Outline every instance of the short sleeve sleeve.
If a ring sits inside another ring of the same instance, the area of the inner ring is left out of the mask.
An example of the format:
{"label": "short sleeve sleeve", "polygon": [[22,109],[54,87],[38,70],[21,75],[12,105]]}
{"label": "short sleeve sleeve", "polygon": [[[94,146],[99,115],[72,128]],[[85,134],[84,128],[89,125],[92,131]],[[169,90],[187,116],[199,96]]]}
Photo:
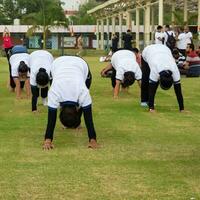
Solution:
{"label": "short sleeve sleeve", "polygon": [[59,97],[54,91],[50,89],[48,93],[48,107],[56,109],[59,107],[60,100],[59,102]]}
{"label": "short sleeve sleeve", "polygon": [[92,100],[90,94],[89,95],[89,90],[85,87],[83,87],[79,96],[78,102],[80,107],[81,106],[83,108],[84,108],[91,105],[92,104]]}
{"label": "short sleeve sleeve", "polygon": [[124,78],[124,71],[122,69],[118,69],[117,71],[116,69],[116,79],[122,81]]}

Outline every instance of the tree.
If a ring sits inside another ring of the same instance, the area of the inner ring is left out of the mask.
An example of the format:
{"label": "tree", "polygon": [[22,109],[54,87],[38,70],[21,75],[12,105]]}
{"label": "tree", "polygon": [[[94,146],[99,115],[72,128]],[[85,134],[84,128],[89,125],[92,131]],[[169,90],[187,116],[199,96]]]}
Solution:
{"label": "tree", "polygon": [[87,11],[93,8],[98,5],[100,4],[95,1],[97,0],[89,0],[88,2],[82,5],[80,5],[78,13],[77,12],[76,16],[72,16],[69,18],[71,22],[72,20],[74,24],[79,25],[92,25],[96,24],[96,19],[92,16],[87,14]]}
{"label": "tree", "polygon": [[[38,10],[34,10],[34,9],[30,7],[26,7],[26,12],[31,10],[31,8],[33,12],[25,14],[22,18],[22,23],[29,24],[33,26],[29,29],[27,34],[30,35],[34,34],[36,30],[40,30],[42,27],[43,37],[43,48],[46,48],[46,40],[47,36],[50,32],[50,28],[52,27],[56,27],[61,26],[67,27],[68,23],[68,21],[65,16],[63,10],[61,6],[61,2],[58,0],[34,0],[36,1],[32,2],[34,7],[36,6]],[[20,0],[23,1],[25,0]]]}

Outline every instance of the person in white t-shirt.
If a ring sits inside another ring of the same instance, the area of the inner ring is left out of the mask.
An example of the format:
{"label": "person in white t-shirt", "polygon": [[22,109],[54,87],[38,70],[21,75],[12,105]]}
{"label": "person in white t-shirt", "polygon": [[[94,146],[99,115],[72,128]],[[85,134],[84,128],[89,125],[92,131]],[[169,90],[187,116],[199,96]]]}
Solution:
{"label": "person in white t-shirt", "polygon": [[[21,98],[21,90],[25,84],[27,98],[31,97],[30,96],[30,91],[29,70],[30,72],[29,63],[30,56],[27,52],[27,50],[24,46],[18,45],[16,46],[14,46],[11,51],[12,53],[11,58],[10,56],[9,62],[11,66],[11,75],[14,80],[16,87],[15,89],[16,93],[16,98],[19,99]],[[16,50],[18,51],[15,51]]]}
{"label": "person in white t-shirt", "polygon": [[186,51],[187,43],[188,41],[187,36],[184,31],[183,27],[180,27],[179,30],[180,32],[177,39],[177,47],[179,51],[182,55],[186,57]]}
{"label": "person in white t-shirt", "polygon": [[193,35],[192,34],[189,30],[189,28],[190,27],[186,26],[185,25],[184,30],[186,37],[186,41],[187,45],[190,44],[192,44],[193,43],[192,38],[193,40]]}
{"label": "person in white t-shirt", "polygon": [[150,113],[155,111],[154,106],[154,100],[157,88],[159,84],[162,89],[167,90],[174,84],[174,88],[177,98],[179,106],[179,110],[182,112],[184,109],[183,98],[181,88],[180,77],[180,73],[173,57],[169,48],[164,45],[158,44],[148,45],[143,51],[142,54],[142,73],[141,98],[141,106],[144,106],[149,105],[149,109]]}
{"label": "person in white t-shirt", "polygon": [[163,32],[163,27],[159,25],[157,28],[157,30],[155,34],[155,44],[164,44],[165,36],[165,34]]}
{"label": "person in white t-shirt", "polygon": [[50,77],[50,72],[52,64],[54,59],[52,55],[52,54],[45,50],[36,50],[30,54],[30,67],[31,71],[30,76],[30,81],[32,96],[32,111],[35,112],[37,111],[37,100],[39,96],[40,90],[41,88],[41,95],[43,103],[43,105],[47,106],[48,83],[49,85]]}
{"label": "person in white t-shirt", "polygon": [[111,59],[111,64],[109,65],[101,71],[101,75],[104,76],[107,71],[111,69],[113,70],[112,77],[111,75],[112,86],[114,89],[114,98],[118,98],[118,95],[120,90],[120,86],[121,84],[123,88],[129,87],[131,85],[135,82],[135,78],[138,82],[138,83],[140,87],[141,81],[140,83],[142,75],[140,67],[136,60],[135,52],[128,50],[121,49],[123,50],[118,50],[118,51],[114,53]]}
{"label": "person in white t-shirt", "polygon": [[165,26],[164,39],[164,44],[169,48],[170,48],[171,51],[173,51],[174,47],[175,49],[176,43],[176,36],[174,31],[172,31],[169,25],[167,25]]}
{"label": "person in white t-shirt", "polygon": [[96,140],[96,134],[93,122],[92,113],[92,102],[91,97],[89,92],[89,88],[91,83],[91,74],[87,64],[82,58],[74,56],[62,56],[55,59],[52,65],[52,70],[51,70],[53,81],[48,93],[48,122],[46,130],[44,143],[43,145],[43,149],[48,150],[54,148],[52,143],[57,114],[57,110],[60,106],[60,120],[63,125],[68,128],[76,128],[80,125],[82,112],[83,112],[84,118],[88,133],[89,142],[88,147],[91,148],[97,148],[98,146]]}

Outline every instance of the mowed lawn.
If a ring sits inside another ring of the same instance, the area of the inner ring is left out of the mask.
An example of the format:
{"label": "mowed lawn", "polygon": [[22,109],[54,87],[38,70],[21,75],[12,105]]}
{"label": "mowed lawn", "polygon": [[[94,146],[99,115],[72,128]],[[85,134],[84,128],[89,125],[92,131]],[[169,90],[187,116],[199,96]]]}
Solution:
{"label": "mowed lawn", "polygon": [[15,100],[15,94],[10,92],[7,87],[8,73],[8,67],[5,58],[0,58],[0,199],[5,200],[88,200],[154,200],[158,199],[181,200],[200,199],[200,78],[182,78],[182,84],[186,113],[179,113],[176,99],[173,89],[164,92],[159,88],[156,97],[156,105],[157,113],[148,113],[147,109],[140,107],[140,91],[138,85],[134,84],[130,89],[129,93],[121,93],[118,100],[112,100],[112,90],[109,79],[100,77],[100,71],[107,63],[99,63],[97,57],[86,57],[93,75],[93,81],[91,89],[91,94],[93,101],[93,112],[96,131],[101,148],[97,150],[87,149],[87,133],[83,119],[81,131],[63,129],[58,119],[57,122],[54,141],[55,149],[51,151],[42,151],[42,144],[47,121],[47,108],[42,106],[40,98],[38,109],[41,113],[37,114],[31,113],[31,101],[26,99],[20,100]]}

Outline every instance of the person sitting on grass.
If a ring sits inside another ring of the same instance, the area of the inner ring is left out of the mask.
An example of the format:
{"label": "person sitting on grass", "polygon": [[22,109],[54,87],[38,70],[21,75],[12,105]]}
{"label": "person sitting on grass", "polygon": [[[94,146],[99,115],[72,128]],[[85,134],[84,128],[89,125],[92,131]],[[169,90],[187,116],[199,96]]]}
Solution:
{"label": "person sitting on grass", "polygon": [[98,146],[96,139],[96,134],[93,122],[92,111],[92,102],[89,90],[91,82],[91,74],[88,67],[87,63],[81,58],[74,56],[61,56],[54,60],[51,71],[53,80],[52,84],[48,93],[48,120],[43,147],[44,150],[49,150],[54,148],[52,141],[53,141],[54,130],[56,122],[57,114],[57,110],[60,106],[60,120],[63,125],[68,128],[76,128],[80,125],[82,112],[83,112],[84,118],[88,133],[89,142],[88,147],[91,148],[97,148]]}
{"label": "person sitting on grass", "polygon": [[155,112],[154,104],[154,100],[157,88],[159,84],[162,89],[165,90],[169,90],[174,83],[174,88],[175,92],[178,102],[179,106],[179,110],[182,112],[184,109],[183,97],[182,95],[180,79],[180,73],[173,57],[170,50],[167,46],[160,44],[156,44],[152,45],[146,46],[142,53],[142,74],[141,97],[141,106],[149,106],[149,111],[151,112]]}
{"label": "person sitting on grass", "polygon": [[111,78],[112,86],[114,89],[114,98],[118,98],[119,93],[120,89],[120,85],[124,88],[126,88],[133,84],[135,82],[135,78],[138,82],[139,86],[141,85],[140,81],[142,77],[141,69],[136,61],[136,58],[135,53],[129,50],[125,50],[121,49],[123,50],[118,50],[118,51],[114,53],[111,59],[111,64],[110,64],[105,68],[101,71],[101,76],[105,76],[108,70],[109,71],[111,68],[113,72]]}
{"label": "person sitting on grass", "polygon": [[[13,47],[11,51],[12,54],[9,61],[11,68],[11,74],[15,84],[16,98],[19,99],[21,98],[21,90],[24,86],[25,83],[25,85],[27,98],[31,97],[30,96],[30,91],[29,72],[30,72],[29,63],[30,56],[27,52],[27,51],[26,47],[19,45],[17,45]],[[13,87],[14,89],[14,86]]]}
{"label": "person sitting on grass", "polygon": [[42,100],[44,106],[47,106],[47,99],[48,89],[48,85],[50,81],[50,70],[54,59],[52,55],[52,54],[47,51],[43,50],[39,50],[32,52],[30,55],[30,66],[31,70],[30,77],[31,90],[32,94],[32,112],[36,112],[37,110],[37,101],[39,96],[39,92],[41,94]]}
{"label": "person sitting on grass", "polygon": [[193,65],[200,65],[200,58],[196,51],[195,50],[194,44],[187,44],[186,52],[187,54],[185,68],[188,69]]}

